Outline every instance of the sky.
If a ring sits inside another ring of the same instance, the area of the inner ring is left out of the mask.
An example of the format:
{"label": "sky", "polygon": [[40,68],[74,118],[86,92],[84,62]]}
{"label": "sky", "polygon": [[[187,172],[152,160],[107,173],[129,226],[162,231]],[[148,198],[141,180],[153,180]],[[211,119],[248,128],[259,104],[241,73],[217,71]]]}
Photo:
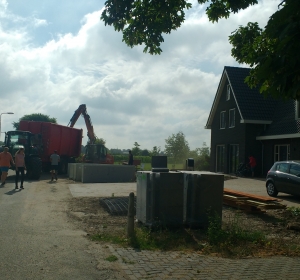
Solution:
{"label": "sky", "polygon": [[[196,1],[191,1],[193,8],[186,12],[186,20],[179,29],[164,37],[165,41],[161,46],[163,53],[157,56],[143,53],[143,45],[131,48],[122,43],[122,33],[114,31],[113,27],[107,26],[99,19],[104,6],[104,1],[94,0],[77,1],[71,0],[0,0],[0,113],[13,112],[13,115],[1,114],[1,140],[4,140],[4,131],[13,130],[12,123],[27,114],[40,113],[56,118],[58,124],[67,125],[75,110],[82,104],[86,104],[88,113],[93,123],[95,134],[106,141],[107,149],[130,149],[136,141],[142,149],[152,150],[154,146],[165,149],[165,139],[180,131],[184,133],[191,149],[202,147],[204,141],[210,147],[210,130],[204,129],[214,99],[224,66],[233,66],[248,67],[238,64],[231,56],[231,47],[228,41],[228,36],[241,25],[257,21],[263,28],[282,0],[260,0],[258,4],[217,23],[210,23],[205,13],[205,7]],[[74,127],[83,129],[83,143],[87,142],[86,129],[84,121],[81,116]]]}

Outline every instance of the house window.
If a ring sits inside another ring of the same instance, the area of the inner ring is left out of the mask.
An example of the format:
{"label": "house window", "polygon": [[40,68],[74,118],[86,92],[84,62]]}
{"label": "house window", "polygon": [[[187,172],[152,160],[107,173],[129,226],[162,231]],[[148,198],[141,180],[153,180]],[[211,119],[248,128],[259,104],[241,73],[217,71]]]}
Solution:
{"label": "house window", "polygon": [[296,120],[299,119],[300,119],[300,100],[296,100]]}
{"label": "house window", "polygon": [[286,145],[275,145],[274,148],[274,161],[282,161],[289,160],[290,156],[290,145],[288,144],[284,144]]}
{"label": "house window", "polygon": [[235,109],[230,109],[229,112],[229,126],[230,128],[235,127]]}
{"label": "house window", "polygon": [[226,125],[226,122],[225,117],[226,111],[222,111],[220,114],[220,129],[225,129]]}
{"label": "house window", "polygon": [[217,145],[216,150],[216,172],[219,172],[224,173],[225,157],[225,145]]}
{"label": "house window", "polygon": [[226,101],[230,100],[230,91],[231,89],[229,83],[227,86],[226,99]]}
{"label": "house window", "polygon": [[236,173],[239,163],[239,145],[235,144],[233,144],[229,146],[229,165],[229,173],[234,174]]}

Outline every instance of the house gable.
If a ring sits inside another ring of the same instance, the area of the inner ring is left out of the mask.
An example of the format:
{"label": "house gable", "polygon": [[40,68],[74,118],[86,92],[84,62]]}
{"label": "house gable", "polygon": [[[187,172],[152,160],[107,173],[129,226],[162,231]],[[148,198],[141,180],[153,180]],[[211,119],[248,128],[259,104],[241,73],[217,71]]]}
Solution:
{"label": "house gable", "polygon": [[213,104],[210,113],[205,129],[210,129],[212,123],[215,116],[216,112],[224,87],[227,82],[230,86],[232,91],[232,95],[236,102],[239,114],[241,116],[240,123],[265,124],[271,124],[275,106],[279,101],[269,97],[265,97],[259,92],[257,88],[252,89],[244,82],[245,78],[249,75],[250,68],[246,68],[234,67],[225,66],[223,72]]}
{"label": "house gable", "polygon": [[211,129],[211,164],[210,171],[228,173],[234,173],[237,169],[239,163],[247,161],[250,154],[254,156],[258,162],[256,174],[264,174],[272,165],[274,161],[279,160],[300,158],[300,102],[292,100],[277,100],[270,97],[265,98],[257,89],[251,89],[245,83],[245,79],[249,74],[250,69],[244,68],[225,66],[221,78],[205,128]]}
{"label": "house gable", "polygon": [[[243,119],[238,104],[236,100],[235,94],[227,74],[226,68],[224,68],[219,85],[215,97],[209,116],[207,123],[205,127],[207,129],[211,129],[212,123],[215,116],[217,112],[218,108],[220,102],[224,102],[229,101],[232,99],[235,100],[236,106],[237,106],[237,110],[242,119]],[[223,95],[225,88],[226,90],[225,98],[221,99],[221,98],[225,96]],[[230,91],[230,96],[228,99],[228,88]],[[219,117],[219,115],[218,115],[215,117]]]}

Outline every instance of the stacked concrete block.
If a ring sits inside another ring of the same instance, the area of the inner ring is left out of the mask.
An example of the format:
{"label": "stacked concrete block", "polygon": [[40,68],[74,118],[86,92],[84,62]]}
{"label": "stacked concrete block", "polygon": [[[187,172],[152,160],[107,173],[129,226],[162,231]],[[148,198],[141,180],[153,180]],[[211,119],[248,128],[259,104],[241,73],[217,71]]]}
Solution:
{"label": "stacked concrete block", "polygon": [[101,164],[79,163],[70,163],[68,166],[68,175],[70,179],[84,183],[103,183],[101,182],[110,183],[127,182],[131,182],[135,181],[135,166],[123,165],[113,165]]}
{"label": "stacked concrete block", "polygon": [[76,164],[78,163],[69,163],[68,166],[68,177],[73,180],[75,180],[75,174]]}
{"label": "stacked concrete block", "polygon": [[77,181],[82,181],[82,174],[83,166],[86,164],[79,163],[75,165],[74,176],[74,180]]}
{"label": "stacked concrete block", "polygon": [[224,179],[223,175],[207,172],[184,171],[178,172],[147,172],[141,171],[137,173],[137,206],[136,214],[137,220],[151,227],[157,225],[161,225],[170,227],[187,225],[194,228],[206,228],[208,223],[210,216],[218,215],[221,219],[222,213]]}
{"label": "stacked concrete block", "polygon": [[207,228],[209,221],[209,217],[217,216],[222,219],[223,196],[224,184],[224,175],[214,173],[206,172],[188,172],[183,172],[184,176],[184,193],[183,197],[184,203],[184,211],[183,215],[184,219],[184,224],[194,228]]}
{"label": "stacked concrete block", "polygon": [[[135,179],[135,166],[127,165],[116,165],[96,164],[83,164],[81,167],[81,183],[99,183],[104,182],[108,183],[129,182],[133,182]],[[76,172],[80,172],[79,167]]]}
{"label": "stacked concrete block", "polygon": [[137,220],[148,226],[154,226],[159,225],[171,227],[183,225],[183,174],[176,172],[142,172],[137,172],[137,207],[136,214]]}

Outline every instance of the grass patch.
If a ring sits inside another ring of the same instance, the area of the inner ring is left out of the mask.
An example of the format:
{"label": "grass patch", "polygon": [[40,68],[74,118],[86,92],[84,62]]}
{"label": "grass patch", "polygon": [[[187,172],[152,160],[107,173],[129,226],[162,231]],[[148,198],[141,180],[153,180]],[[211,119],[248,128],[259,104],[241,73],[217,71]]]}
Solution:
{"label": "grass patch", "polygon": [[211,216],[209,220],[209,226],[207,232],[207,237],[209,246],[204,250],[207,252],[214,252],[219,253],[224,256],[246,256],[253,255],[258,248],[264,248],[267,244],[267,240],[265,234],[259,231],[254,230],[247,228],[247,225],[243,222],[237,213],[228,223],[222,226],[221,218],[217,216]]}
{"label": "grass patch", "polygon": [[104,260],[111,262],[114,262],[118,260],[118,258],[114,255],[112,255],[108,257]]}
{"label": "grass patch", "polygon": [[128,264],[135,264],[135,262],[134,261],[130,261],[124,258],[122,258],[123,263]]}
{"label": "grass patch", "polygon": [[119,233],[115,234],[105,233],[100,233],[102,234],[97,234],[90,237],[92,241],[108,242],[112,242],[110,243],[117,244],[123,246],[128,245],[128,240],[125,236],[125,235]]}
{"label": "grass patch", "polygon": [[[169,163],[167,167],[167,168],[172,169],[183,169],[184,167],[182,163],[172,164]],[[144,166],[143,170],[146,171],[151,171],[152,167],[151,163],[144,163],[143,162]],[[118,165],[122,164],[122,162],[116,162],[113,164]]]}
{"label": "grass patch", "polygon": [[[237,258],[249,256],[270,256],[275,255],[300,256],[300,244],[295,244],[292,239],[288,240],[283,237],[268,237],[264,232],[251,228],[247,220],[242,217],[240,213],[235,213],[223,222],[218,216],[210,216],[208,230],[183,228],[171,229],[161,227],[151,229],[142,225],[136,226],[134,237],[130,239],[127,238],[125,228],[120,227],[120,229],[115,231],[108,230],[90,237],[95,241],[113,243],[123,247],[131,247],[142,250],[180,251],[193,251],[208,254],[216,255],[224,257]],[[123,262],[129,263],[131,262],[123,258]]]}
{"label": "grass patch", "polygon": [[197,242],[189,231],[183,228],[177,229],[167,229],[161,228],[151,229],[143,226],[135,229],[135,236],[128,242],[132,247],[137,248],[143,250],[161,250],[165,251],[174,250],[199,250],[200,248]]}
{"label": "grass patch", "polygon": [[288,207],[287,209],[291,214],[291,215],[295,217],[296,216],[300,216],[300,207],[296,207],[292,206],[293,207]]}

